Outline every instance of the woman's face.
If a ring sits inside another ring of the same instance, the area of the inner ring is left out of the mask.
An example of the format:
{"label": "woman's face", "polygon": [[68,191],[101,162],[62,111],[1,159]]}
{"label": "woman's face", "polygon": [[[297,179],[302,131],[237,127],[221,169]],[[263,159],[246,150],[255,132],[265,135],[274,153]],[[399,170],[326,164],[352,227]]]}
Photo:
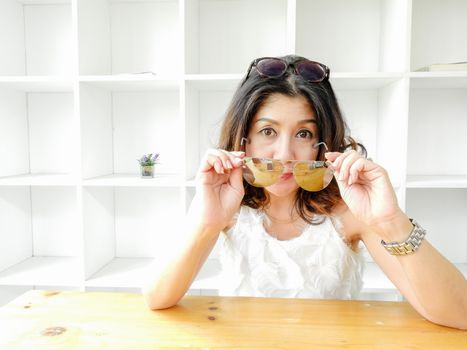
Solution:
{"label": "woman's face", "polygon": [[253,118],[248,135],[249,142],[246,146],[246,155],[252,157],[271,158],[283,161],[285,168],[284,172],[279,181],[265,189],[272,194],[282,197],[297,191],[299,187],[292,176],[292,164],[286,161],[293,160],[315,160],[320,149],[312,147],[319,142],[319,134],[316,122],[316,114],[304,96],[291,97],[277,92],[269,96]]}

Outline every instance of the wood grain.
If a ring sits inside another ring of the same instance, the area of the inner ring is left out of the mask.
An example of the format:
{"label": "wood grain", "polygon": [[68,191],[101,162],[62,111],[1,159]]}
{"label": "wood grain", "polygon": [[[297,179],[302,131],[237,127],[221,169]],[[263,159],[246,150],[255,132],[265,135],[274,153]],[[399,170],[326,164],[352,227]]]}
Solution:
{"label": "wood grain", "polygon": [[409,304],[402,302],[346,301],[186,296],[177,306],[166,310],[152,311],[147,308],[141,295],[122,293],[54,292],[37,290],[28,292],[0,309],[0,349],[214,349],[331,349],[335,348],[360,349],[467,349],[467,332],[440,326],[430,323],[417,314]]}

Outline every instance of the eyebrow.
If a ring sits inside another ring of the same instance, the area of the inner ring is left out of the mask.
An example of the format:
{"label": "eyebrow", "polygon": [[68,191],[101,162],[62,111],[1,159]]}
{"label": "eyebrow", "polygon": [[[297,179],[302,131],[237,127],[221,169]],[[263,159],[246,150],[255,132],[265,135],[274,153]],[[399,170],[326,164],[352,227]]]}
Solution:
{"label": "eyebrow", "polygon": [[[264,118],[260,118],[254,123],[262,122],[260,121],[268,122],[272,124],[279,124],[277,121],[272,119],[266,118],[262,117]],[[297,122],[297,124],[312,123],[317,124],[316,119],[305,119]]]}

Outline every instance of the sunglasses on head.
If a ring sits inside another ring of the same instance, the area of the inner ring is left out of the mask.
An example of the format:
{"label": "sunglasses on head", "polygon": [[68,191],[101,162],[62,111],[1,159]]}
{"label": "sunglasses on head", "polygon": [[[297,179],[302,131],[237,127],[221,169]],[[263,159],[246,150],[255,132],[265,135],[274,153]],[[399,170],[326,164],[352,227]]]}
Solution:
{"label": "sunglasses on head", "polygon": [[[281,161],[281,160],[267,158],[245,157],[243,168],[243,177],[248,184],[257,187],[268,187],[279,181],[282,175],[292,174],[297,184],[306,191],[315,192],[319,191],[327,187],[331,181],[335,170],[330,162],[322,161],[300,160]],[[314,145],[315,148],[323,145],[327,151],[327,146],[323,141]],[[249,140],[242,137],[242,145]]]}
{"label": "sunglasses on head", "polygon": [[299,75],[308,82],[317,83],[321,82],[329,78],[330,69],[325,65],[321,63],[304,59],[291,63],[289,63],[285,60],[281,58],[269,57],[262,57],[254,60],[250,65],[246,76],[242,84],[243,85],[248,78],[252,68],[255,67],[260,76],[272,78],[279,78],[286,72],[289,66],[293,69],[294,74]]}

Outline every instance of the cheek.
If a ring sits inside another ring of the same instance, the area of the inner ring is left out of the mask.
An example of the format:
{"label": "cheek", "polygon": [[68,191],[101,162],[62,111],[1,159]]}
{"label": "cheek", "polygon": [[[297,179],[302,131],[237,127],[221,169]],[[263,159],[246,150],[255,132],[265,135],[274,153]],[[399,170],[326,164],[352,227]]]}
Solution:
{"label": "cheek", "polygon": [[250,156],[264,158],[273,158],[273,149],[274,149],[273,145],[264,143],[256,142],[250,138],[251,142],[246,145],[245,150],[246,156]]}
{"label": "cheek", "polygon": [[306,145],[302,145],[301,147],[297,147],[297,148],[295,152],[296,159],[303,160],[316,160],[318,156],[319,151],[320,150],[315,148],[311,145],[310,144]]}

